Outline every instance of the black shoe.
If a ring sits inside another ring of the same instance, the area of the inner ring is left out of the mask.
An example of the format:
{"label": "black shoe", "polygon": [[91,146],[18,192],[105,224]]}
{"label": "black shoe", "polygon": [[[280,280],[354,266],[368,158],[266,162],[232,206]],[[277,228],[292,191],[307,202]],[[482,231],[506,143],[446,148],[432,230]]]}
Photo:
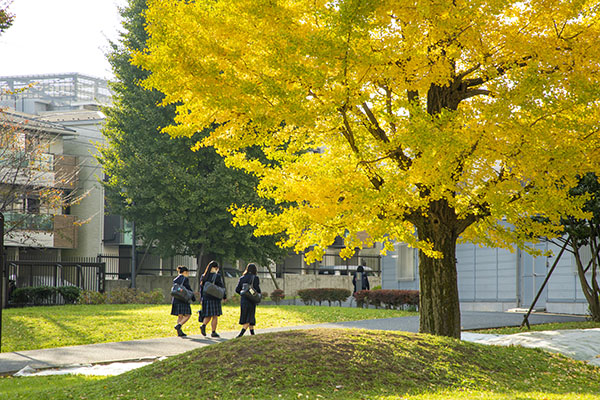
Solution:
{"label": "black shoe", "polygon": [[202,324],[200,328],[201,329],[201,333],[203,336],[207,336],[206,333],[206,325],[204,325]]}
{"label": "black shoe", "polygon": [[173,328],[177,331],[178,336],[181,337],[188,336],[181,330],[181,326],[182,325],[178,324]]}
{"label": "black shoe", "polygon": [[211,337],[218,338],[221,336],[216,332],[214,330],[211,334]]}

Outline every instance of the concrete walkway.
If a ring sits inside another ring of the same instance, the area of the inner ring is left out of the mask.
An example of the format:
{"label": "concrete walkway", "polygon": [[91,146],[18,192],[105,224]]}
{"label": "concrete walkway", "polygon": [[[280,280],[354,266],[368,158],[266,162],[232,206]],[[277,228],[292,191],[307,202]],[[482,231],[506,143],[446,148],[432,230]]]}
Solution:
{"label": "concrete walkway", "polygon": [[[215,339],[198,335],[191,335],[184,338],[174,337],[107,343],[5,353],[0,353],[0,375],[11,374],[21,370],[27,366],[34,369],[55,368],[86,364],[99,364],[116,362],[149,360],[178,354],[211,344],[228,340],[236,336],[238,332],[221,332],[221,338]],[[275,332],[289,330],[319,328],[350,328],[417,332],[419,323],[416,317],[405,317],[320,324],[292,327],[265,329],[258,329],[257,333]],[[461,314],[462,326],[463,330],[481,329],[508,326],[519,326],[523,319],[523,314],[515,313],[480,312],[467,312]],[[585,317],[548,314],[532,314],[529,319],[530,324],[537,324],[553,322],[584,321]]]}

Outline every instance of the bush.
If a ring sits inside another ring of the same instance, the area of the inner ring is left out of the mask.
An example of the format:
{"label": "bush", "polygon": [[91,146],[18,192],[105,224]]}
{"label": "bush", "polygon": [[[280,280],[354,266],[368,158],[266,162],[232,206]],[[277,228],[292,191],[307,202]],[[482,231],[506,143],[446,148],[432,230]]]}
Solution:
{"label": "bush", "polygon": [[356,300],[358,307],[362,307],[365,303],[375,305],[377,308],[382,305],[389,309],[390,308],[398,308],[401,306],[418,306],[419,302],[419,290],[364,290],[356,292],[353,296]]}
{"label": "bush", "polygon": [[150,292],[145,292],[130,288],[118,288],[108,293],[101,293],[93,291],[82,291],[79,297],[79,304],[91,304],[95,305],[100,304],[162,304],[165,302],[163,293],[161,289],[156,289]]}
{"label": "bush", "polygon": [[354,293],[353,296],[355,298],[357,305],[357,307],[363,307],[366,302],[368,306],[368,295],[370,291],[368,290],[361,290]]}
{"label": "bush", "polygon": [[30,302],[31,290],[33,288],[27,287],[23,288],[19,288],[15,289],[12,293],[12,299],[14,303],[19,304],[26,304]]}
{"label": "bush", "polygon": [[238,294],[236,293],[232,296],[228,296],[227,300],[223,300],[223,304],[234,305],[240,305],[241,301],[241,296]]}
{"label": "bush", "polygon": [[323,301],[327,301],[331,307],[331,302],[337,301],[341,307],[342,302],[348,299],[351,295],[351,291],[347,289],[329,288],[321,288],[317,289],[302,289],[298,291],[298,295],[305,304],[313,304],[313,302],[318,302],[320,306]]}
{"label": "bush", "polygon": [[136,293],[136,297],[135,299],[136,303],[145,304],[162,304],[165,302],[164,297],[162,290],[157,288],[150,292],[146,292],[138,291]]}
{"label": "bush", "polygon": [[107,300],[107,296],[106,293],[102,293],[94,291],[85,290],[80,293],[79,301],[78,299],[79,304],[95,305],[102,304],[106,304]]}
{"label": "bush", "polygon": [[275,302],[277,304],[279,304],[282,299],[284,299],[285,295],[282,289],[275,289],[270,295],[271,300]]}
{"label": "bush", "polygon": [[62,287],[39,286],[37,287],[27,287],[15,289],[12,293],[11,299],[16,304],[31,304],[38,305],[55,303],[52,298],[60,294],[67,304],[72,304],[76,302],[80,294],[80,288],[72,286]]}
{"label": "bush", "polygon": [[78,301],[80,294],[80,288],[79,288],[75,286],[66,286],[62,287],[58,287],[57,289],[58,293],[62,296],[66,304],[74,304]]}

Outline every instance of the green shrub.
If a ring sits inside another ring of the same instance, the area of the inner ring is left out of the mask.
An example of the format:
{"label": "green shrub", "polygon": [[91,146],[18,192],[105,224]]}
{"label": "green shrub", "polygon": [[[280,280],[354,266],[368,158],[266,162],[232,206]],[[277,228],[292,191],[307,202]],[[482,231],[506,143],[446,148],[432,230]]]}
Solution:
{"label": "green shrub", "polygon": [[358,307],[363,307],[364,303],[373,305],[377,308],[380,306],[384,306],[389,309],[392,308],[397,308],[401,306],[418,306],[419,302],[419,290],[364,290],[356,292],[353,296],[356,300]]}
{"label": "green shrub", "polygon": [[134,303],[137,295],[137,289],[129,288],[118,288],[113,290],[107,294],[107,304],[130,304]]}
{"label": "green shrub", "polygon": [[107,300],[107,296],[106,293],[102,293],[95,291],[83,290],[80,294],[78,302],[80,304],[95,305],[102,304],[106,304]]}
{"label": "green shrub", "polygon": [[33,301],[35,305],[43,304],[49,302],[51,298],[56,292],[55,288],[47,286],[40,286],[38,287],[34,287],[32,293]]}
{"label": "green shrub", "polygon": [[19,304],[26,304],[30,302],[31,290],[33,288],[27,287],[23,288],[19,288],[15,289],[12,293],[12,299],[14,303]]}
{"label": "green shrub", "polygon": [[79,297],[79,303],[82,304],[161,304],[165,303],[164,295],[161,289],[155,289],[150,292],[144,292],[136,289],[128,288],[118,288],[108,293],[102,293],[91,291],[82,291]]}
{"label": "green shrub", "polygon": [[37,287],[28,287],[18,288],[14,290],[12,294],[12,298],[14,303],[23,305],[30,304],[38,305],[50,303],[52,297],[58,293],[57,288],[46,286],[39,286]]}
{"label": "green shrub", "polygon": [[305,304],[313,304],[313,302],[318,302],[320,306],[323,301],[328,301],[329,305],[331,305],[331,302],[338,302],[340,306],[342,302],[348,299],[351,295],[351,291],[347,289],[331,288],[318,288],[313,289],[302,289],[298,291],[298,295]]}
{"label": "green shrub", "polygon": [[157,288],[150,292],[146,292],[138,291],[136,292],[135,301],[136,303],[145,304],[164,304],[165,300],[162,290]]}
{"label": "green shrub", "polygon": [[229,297],[225,300],[223,300],[223,304],[232,305],[240,305],[241,301],[241,296],[237,293],[232,296]]}
{"label": "green shrub", "polygon": [[75,286],[63,286],[65,287],[60,287],[56,288],[58,292],[63,298],[66,304],[73,304],[77,302],[79,298],[80,294],[80,288],[79,288]]}

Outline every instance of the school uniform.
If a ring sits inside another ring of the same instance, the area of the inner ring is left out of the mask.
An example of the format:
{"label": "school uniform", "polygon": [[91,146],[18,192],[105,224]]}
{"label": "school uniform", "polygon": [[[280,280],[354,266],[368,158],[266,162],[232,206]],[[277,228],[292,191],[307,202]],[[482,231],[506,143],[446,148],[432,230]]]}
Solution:
{"label": "school uniform", "polygon": [[[191,307],[189,303],[179,299],[172,297],[172,306],[171,315],[191,315],[192,311],[191,312]],[[178,275],[173,281],[174,284],[177,283],[182,285],[189,290],[193,292],[190,285],[188,277],[186,277],[183,275]],[[196,300],[195,296],[192,296],[192,301]]]}
{"label": "school uniform", "polygon": [[355,272],[353,276],[352,282],[354,286],[354,294],[358,291],[365,290],[370,290],[370,287],[366,272]]}
{"label": "school uniform", "polygon": [[[218,286],[225,288],[224,282],[220,274],[216,273],[210,273],[202,277],[201,282],[202,304],[201,318],[214,316],[218,316],[222,315],[221,299],[216,298],[208,294],[203,294],[204,283],[208,281],[213,282]],[[224,298],[225,300],[227,297],[226,292]]]}
{"label": "school uniform", "polygon": [[[249,324],[252,326],[256,325],[255,315],[256,309],[256,305],[245,297],[241,295],[240,304],[240,318],[239,323],[240,325]],[[247,273],[240,278],[236,290],[235,288],[236,293],[240,294],[244,283],[251,284],[251,281],[255,290],[259,293],[261,293],[259,282],[259,277],[254,275],[250,273]]]}

